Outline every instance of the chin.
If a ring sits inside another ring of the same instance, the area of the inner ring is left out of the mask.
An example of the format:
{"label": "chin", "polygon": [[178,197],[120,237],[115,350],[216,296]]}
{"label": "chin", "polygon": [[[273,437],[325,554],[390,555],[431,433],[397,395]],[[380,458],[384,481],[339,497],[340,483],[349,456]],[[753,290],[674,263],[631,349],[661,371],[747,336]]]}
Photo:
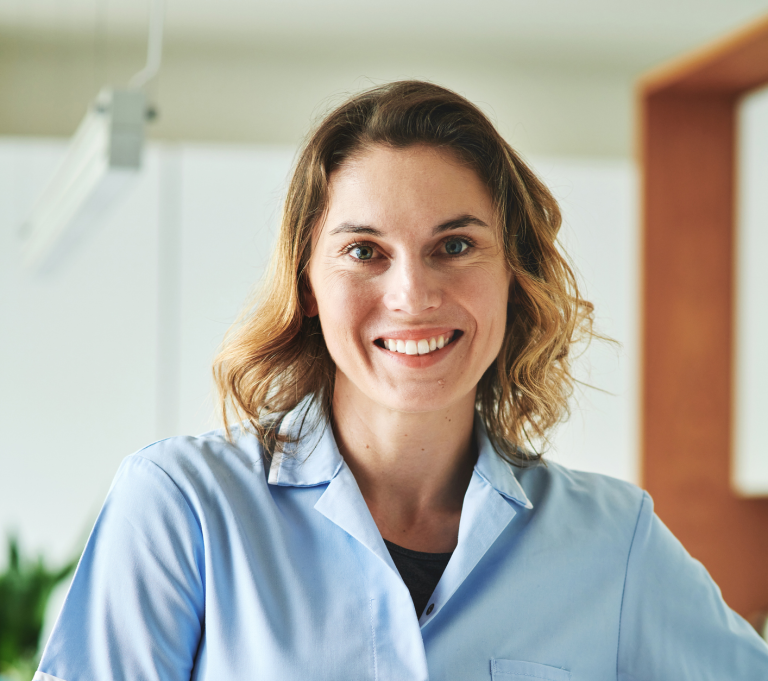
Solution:
{"label": "chin", "polygon": [[[425,414],[447,409],[464,399],[467,395],[458,395],[444,385],[405,391],[397,391],[389,392],[384,399],[378,398],[379,404],[393,411],[404,413],[417,414],[421,413]],[[474,394],[471,398],[474,402]]]}

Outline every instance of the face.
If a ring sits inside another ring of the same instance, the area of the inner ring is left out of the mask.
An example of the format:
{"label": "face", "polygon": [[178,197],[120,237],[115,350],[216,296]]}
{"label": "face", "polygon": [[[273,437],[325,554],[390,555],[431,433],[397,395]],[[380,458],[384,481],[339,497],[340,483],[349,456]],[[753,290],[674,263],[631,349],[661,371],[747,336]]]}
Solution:
{"label": "face", "polygon": [[490,194],[475,172],[449,153],[422,146],[398,150],[376,145],[353,158],[330,176],[329,204],[324,221],[316,229],[309,266],[308,313],[318,314],[329,353],[337,366],[336,388],[359,401],[402,412],[422,412],[443,409],[465,400],[473,405],[477,383],[499,352],[504,336],[511,275],[502,250]]}

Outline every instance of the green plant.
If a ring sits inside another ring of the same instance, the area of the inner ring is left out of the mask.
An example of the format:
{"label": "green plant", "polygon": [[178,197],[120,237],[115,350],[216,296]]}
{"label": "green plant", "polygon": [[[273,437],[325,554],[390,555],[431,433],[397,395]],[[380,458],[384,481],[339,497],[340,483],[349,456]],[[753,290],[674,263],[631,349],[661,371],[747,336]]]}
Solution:
{"label": "green plant", "polygon": [[8,564],[4,573],[0,574],[0,674],[13,678],[31,677],[36,666],[36,658],[47,602],[54,587],[69,575],[76,565],[76,559],[57,570],[49,570],[40,556],[33,560],[23,559],[20,555],[17,537],[11,535],[8,539]]}

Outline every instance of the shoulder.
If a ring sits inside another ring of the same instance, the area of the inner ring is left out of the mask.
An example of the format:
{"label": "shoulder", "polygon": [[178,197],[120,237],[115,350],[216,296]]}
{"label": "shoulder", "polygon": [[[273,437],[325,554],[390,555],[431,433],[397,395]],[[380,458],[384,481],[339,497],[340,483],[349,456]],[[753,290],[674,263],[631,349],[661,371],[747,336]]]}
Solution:
{"label": "shoulder", "polygon": [[153,489],[172,489],[183,497],[190,507],[198,506],[201,500],[210,502],[214,498],[221,495],[236,494],[238,489],[253,492],[262,485],[266,486],[264,449],[255,434],[233,429],[231,442],[223,430],[214,430],[198,436],[176,436],[157,441],[126,457],[123,461],[112,485],[113,492],[117,486],[124,488],[140,487],[144,497]]}
{"label": "shoulder", "polygon": [[176,436],[157,441],[130,455],[128,459],[134,458],[147,459],[168,473],[205,468],[215,469],[222,466],[264,471],[264,449],[255,435],[249,432],[232,429],[232,440],[227,439],[224,429],[217,429],[195,436]]}
{"label": "shoulder", "polygon": [[652,512],[652,502],[647,493],[635,485],[609,476],[570,469],[554,462],[549,461],[545,464],[514,472],[533,505],[533,513],[544,520],[566,525],[573,531],[581,527],[593,534],[595,539],[621,539],[631,542],[641,514]]}

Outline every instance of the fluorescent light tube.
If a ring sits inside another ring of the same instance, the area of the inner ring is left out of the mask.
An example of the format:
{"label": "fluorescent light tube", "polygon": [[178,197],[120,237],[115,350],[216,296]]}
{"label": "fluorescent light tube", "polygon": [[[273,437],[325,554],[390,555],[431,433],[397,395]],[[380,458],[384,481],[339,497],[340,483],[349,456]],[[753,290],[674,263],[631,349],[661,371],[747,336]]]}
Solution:
{"label": "fluorescent light tube", "polygon": [[26,267],[43,272],[52,271],[66,259],[67,255],[99,222],[104,210],[132,179],[136,177],[141,167],[146,111],[146,100],[143,90],[107,90],[102,90],[74,135],[64,159],[51,182],[36,205],[23,227],[23,234],[26,238],[24,259]]}

